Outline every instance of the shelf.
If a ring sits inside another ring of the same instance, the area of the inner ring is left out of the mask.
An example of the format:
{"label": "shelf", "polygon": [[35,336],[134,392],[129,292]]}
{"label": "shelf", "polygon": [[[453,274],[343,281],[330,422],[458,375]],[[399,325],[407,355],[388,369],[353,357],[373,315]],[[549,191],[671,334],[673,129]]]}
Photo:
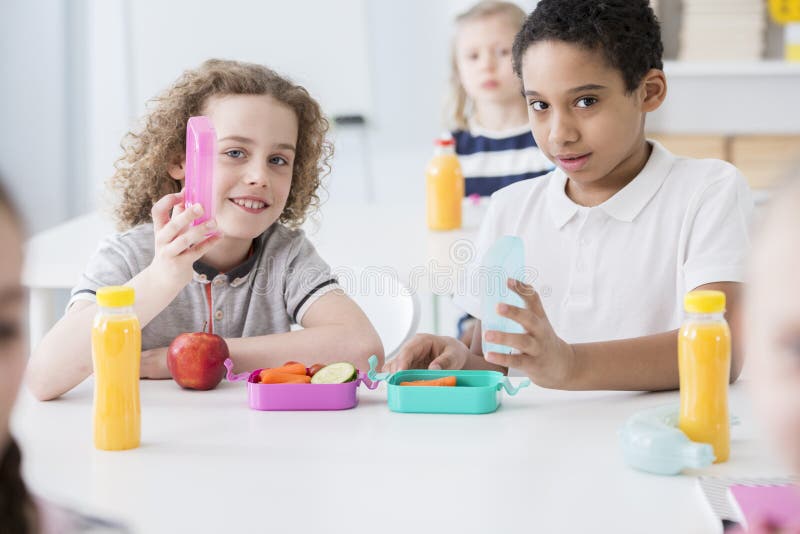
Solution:
{"label": "shelf", "polygon": [[781,60],[741,61],[700,61],[694,62],[673,60],[664,62],[664,69],[667,76],[678,77],[719,76],[800,76],[800,62],[789,62]]}

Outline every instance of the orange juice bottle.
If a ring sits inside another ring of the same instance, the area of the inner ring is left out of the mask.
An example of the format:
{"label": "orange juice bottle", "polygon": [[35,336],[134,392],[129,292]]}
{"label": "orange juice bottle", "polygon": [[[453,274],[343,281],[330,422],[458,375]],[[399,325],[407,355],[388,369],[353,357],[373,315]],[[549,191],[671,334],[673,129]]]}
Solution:
{"label": "orange juice bottle", "polygon": [[94,369],[94,441],[96,449],[107,450],[124,450],[138,447],[140,443],[140,408],[139,385],[141,350],[141,330],[139,322],[133,310],[134,298],[134,288],[122,286],[101,287],[97,292],[98,311],[95,317],[92,330],[92,353]]}
{"label": "orange juice bottle", "polygon": [[464,196],[464,178],[455,151],[455,140],[447,133],[435,141],[435,149],[434,156],[426,169],[426,185],[427,219],[428,227],[433,230],[450,230],[460,228],[462,223],[462,200]]}
{"label": "orange juice bottle", "polygon": [[680,384],[680,404],[679,427],[692,441],[711,444],[714,451],[716,463],[727,461],[729,456],[730,438],[728,404],[728,390],[731,362],[731,339],[729,327],[724,317],[725,305],[725,295],[722,291],[691,291],[685,296],[684,303],[686,317],[679,332],[678,349]]}

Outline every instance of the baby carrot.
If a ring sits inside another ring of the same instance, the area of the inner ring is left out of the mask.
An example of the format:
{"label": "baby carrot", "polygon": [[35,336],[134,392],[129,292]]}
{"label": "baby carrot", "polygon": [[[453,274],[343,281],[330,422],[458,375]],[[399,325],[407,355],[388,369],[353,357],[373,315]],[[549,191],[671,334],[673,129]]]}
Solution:
{"label": "baby carrot", "polygon": [[311,377],[304,375],[282,372],[278,369],[265,369],[260,372],[259,377],[260,383],[265,384],[296,383],[310,383]]}
{"label": "baby carrot", "polygon": [[285,373],[297,375],[306,375],[306,368],[304,364],[297,362],[286,362],[283,366],[269,369],[264,369],[267,370],[281,373]]}
{"label": "baby carrot", "polygon": [[451,387],[456,386],[456,376],[448,376],[440,378],[431,380],[422,380],[402,382],[399,384],[402,386],[442,386]]}

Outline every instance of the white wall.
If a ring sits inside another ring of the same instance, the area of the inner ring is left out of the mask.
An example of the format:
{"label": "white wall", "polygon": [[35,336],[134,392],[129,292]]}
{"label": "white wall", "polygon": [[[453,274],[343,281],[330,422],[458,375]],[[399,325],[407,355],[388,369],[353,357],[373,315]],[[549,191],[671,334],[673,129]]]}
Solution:
{"label": "white wall", "polygon": [[372,106],[366,58],[367,47],[366,34],[365,0],[337,0],[333,2],[306,0],[255,2],[251,0],[227,0],[223,3],[216,0],[137,0],[130,2],[131,53],[134,96],[139,113],[144,110],[144,102],[170,85],[183,70],[197,66],[207,58],[218,57],[261,63],[287,75],[308,88],[331,114],[368,113]]}
{"label": "white wall", "polygon": [[90,202],[82,212],[90,211],[102,205],[106,194],[105,183],[114,171],[113,164],[121,154],[120,143],[122,137],[136,121],[136,110],[130,87],[130,63],[128,14],[128,0],[88,0],[85,16],[87,30],[85,54],[87,64],[85,75],[86,114],[87,176],[84,186],[84,195]]}
{"label": "white wall", "polygon": [[3,174],[5,185],[11,190],[27,220],[29,231],[35,232],[63,221],[74,201],[70,197],[70,161],[65,137],[68,129],[65,99],[67,86],[65,71],[67,37],[65,32],[66,0],[28,0],[24,2],[3,2],[0,9],[0,115],[2,122],[0,129],[0,170]]}

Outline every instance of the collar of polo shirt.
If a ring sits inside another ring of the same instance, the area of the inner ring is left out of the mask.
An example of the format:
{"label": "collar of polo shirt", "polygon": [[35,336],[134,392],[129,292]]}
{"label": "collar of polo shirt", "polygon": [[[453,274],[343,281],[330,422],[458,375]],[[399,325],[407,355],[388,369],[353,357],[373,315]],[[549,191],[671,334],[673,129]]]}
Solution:
{"label": "collar of polo shirt", "polygon": [[[253,244],[251,248],[251,252],[244,261],[230,270],[224,273],[230,280],[234,280],[247,277],[256,264],[263,248],[266,234],[270,231],[269,229],[253,240]],[[193,269],[197,275],[195,279],[199,279],[203,282],[209,282],[222,272],[199,260],[193,263]]]}
{"label": "collar of polo shirt", "polygon": [[[651,155],[642,171],[626,186],[606,201],[597,207],[610,216],[623,222],[632,222],[653,197],[661,186],[669,173],[675,158],[657,141],[647,140],[652,146]],[[547,190],[548,204],[552,220],[557,228],[563,227],[578,211],[581,207],[570,199],[565,192],[567,176],[561,169],[555,169]]]}

